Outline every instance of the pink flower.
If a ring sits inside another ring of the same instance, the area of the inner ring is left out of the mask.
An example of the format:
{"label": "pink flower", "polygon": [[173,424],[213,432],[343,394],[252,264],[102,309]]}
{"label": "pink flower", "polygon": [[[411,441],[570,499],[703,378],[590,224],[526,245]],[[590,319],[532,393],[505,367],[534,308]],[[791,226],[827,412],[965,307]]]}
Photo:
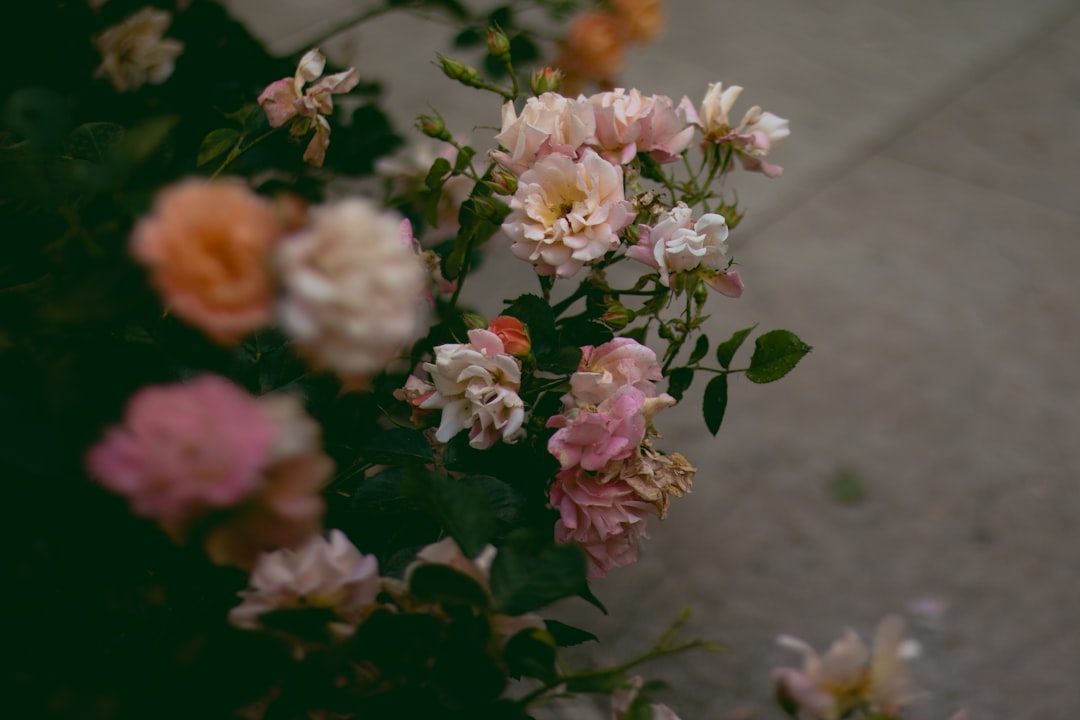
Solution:
{"label": "pink flower", "polygon": [[[325,117],[333,112],[333,94],[347,93],[359,83],[359,75],[355,68],[320,79],[326,63],[325,57],[316,49],[311,49],[301,59],[294,77],[277,80],[265,88],[257,100],[265,111],[270,127],[279,127],[297,117],[306,118],[307,124],[295,130],[298,135],[306,132],[314,125],[315,133],[302,158],[312,166],[321,167],[329,144],[330,126]],[[304,90],[305,83],[315,83]]]}
{"label": "pink flower", "polygon": [[522,378],[519,362],[506,352],[502,342],[496,334],[482,329],[468,331],[469,344],[442,344],[435,348],[435,363],[425,363],[424,368],[431,374],[435,392],[419,403],[421,409],[442,409],[442,416],[435,439],[445,444],[463,429],[470,428],[470,446],[479,449],[489,448],[501,438],[506,442],[513,442],[523,435],[524,405],[517,393]]}
{"label": "pink flower", "polygon": [[551,505],[561,513],[555,527],[555,540],[559,543],[577,542],[587,554],[589,578],[604,577],[609,570],[636,562],[640,552],[640,541],[644,535],[646,519],[654,510],[652,505],[641,500],[629,486],[621,482],[601,483],[577,466],[560,472],[550,490]]}
{"label": "pink flower", "polygon": [[326,506],[321,492],[333,475],[334,463],[321,449],[321,427],[305,413],[298,397],[283,395],[271,395],[258,398],[264,412],[276,425],[278,431],[260,487],[220,522],[208,530],[203,542],[207,555],[216,564],[250,568],[260,553],[276,549],[297,547],[322,531],[322,521]]}
{"label": "pink flower", "polygon": [[[631,680],[631,687],[624,689],[620,689],[612,692],[611,699],[612,720],[627,720],[630,716],[631,709],[638,700],[639,695],[644,683],[640,676],[634,676]],[[680,720],[671,708],[664,704],[652,703],[649,707],[651,720]]]}
{"label": "pink flower", "polygon": [[559,460],[562,468],[566,469],[578,465],[587,470],[599,470],[611,461],[628,457],[645,438],[647,421],[642,411],[646,400],[645,395],[635,387],[625,385],[620,387],[593,410],[584,409],[570,410],[568,414],[551,416],[546,426],[559,428],[549,441],[547,450]]}
{"label": "pink flower", "polygon": [[506,353],[517,356],[525,356],[529,354],[531,349],[531,342],[522,322],[516,318],[509,316],[498,316],[489,322],[488,330],[496,334],[503,343]]}
{"label": "pink flower", "polygon": [[548,155],[522,174],[517,190],[510,202],[511,211],[501,228],[512,241],[511,252],[518,257],[533,263],[538,274],[571,277],[587,263],[597,260],[619,246],[618,233],[632,221],[633,213],[630,203],[624,197],[622,168],[608,162],[591,150],[586,150],[579,161],[557,154]]}
{"label": "pink flower", "polygon": [[657,393],[654,382],[662,379],[661,367],[652,349],[630,338],[616,338],[598,347],[583,346],[580,369],[571,376],[571,393],[564,401],[571,405],[598,405],[613,394],[620,387],[627,385],[637,388],[648,398],[655,397]]}
{"label": "pink flower", "polygon": [[552,153],[561,154],[576,159],[579,150],[595,131],[595,120],[591,106],[582,99],[574,100],[552,92],[546,92],[537,97],[529,97],[519,117],[512,102],[505,103],[502,110],[502,130],[494,139],[507,151],[492,152],[492,158],[503,167],[518,175],[529,169],[539,160]]}
{"label": "pink flower", "polygon": [[260,555],[249,580],[249,589],[239,592],[244,601],[229,612],[229,623],[244,629],[263,629],[262,616],[273,611],[315,609],[331,611],[335,619],[328,624],[328,630],[337,637],[349,637],[373,608],[380,588],[377,558],[360,553],[340,530],[330,530],[329,541],[317,535],[298,550],[281,550]]}
{"label": "pink flower", "polygon": [[690,208],[681,203],[662,216],[654,226],[639,226],[639,242],[627,250],[627,256],[658,270],[662,285],[670,286],[672,273],[693,272],[723,294],[738,298],[742,291],[742,282],[737,272],[727,270],[726,248],[725,244],[728,234],[725,218],[716,214],[706,214],[694,221]]}
{"label": "pink flower", "polygon": [[586,100],[592,105],[596,127],[595,138],[597,150],[603,158],[614,164],[625,165],[631,161],[639,150],[638,141],[642,133],[642,120],[652,112],[653,99],[643,97],[637,89],[627,91],[620,87],[612,91],[595,94]]}
{"label": "pink flower", "polygon": [[150,271],[150,278],[169,310],[223,344],[235,342],[272,320],[275,283],[270,271],[270,254],[282,231],[280,220],[272,204],[255,194],[241,183],[192,179],[166,188],[155,199],[152,213],[139,221],[131,237],[131,254]]}
{"label": "pink flower", "polygon": [[206,375],[185,384],[145,387],[133,396],[127,405],[123,424],[108,429],[103,440],[89,451],[87,458],[88,472],[110,491],[127,497],[135,514],[156,519],[178,540],[186,534],[186,524],[212,509],[229,508],[245,500],[259,486],[279,431],[255,398],[221,377]]}
{"label": "pink flower", "polygon": [[655,95],[651,99],[651,112],[642,121],[642,132],[638,144],[638,151],[649,153],[658,163],[669,163],[677,161],[693,139],[694,131],[683,108],[674,106],[670,97]]}

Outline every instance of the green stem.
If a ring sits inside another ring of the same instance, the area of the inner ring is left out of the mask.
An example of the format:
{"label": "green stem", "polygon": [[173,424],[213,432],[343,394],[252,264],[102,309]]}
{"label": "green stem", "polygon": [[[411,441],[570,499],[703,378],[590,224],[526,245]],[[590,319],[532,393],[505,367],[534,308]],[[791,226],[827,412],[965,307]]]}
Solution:
{"label": "green stem", "polygon": [[301,48],[294,51],[289,55],[299,55],[311,48],[317,48],[340,33],[350,29],[355,26],[382,15],[398,10],[407,10],[409,6],[391,6],[387,5],[368,9],[350,18],[337,23],[324,33],[309,41]]}
{"label": "green stem", "polygon": [[281,128],[272,128],[258,137],[257,137],[246,146],[242,146],[243,140],[243,135],[232,149],[221,164],[210,177],[210,179],[215,179],[234,161],[242,155],[278,131]]}

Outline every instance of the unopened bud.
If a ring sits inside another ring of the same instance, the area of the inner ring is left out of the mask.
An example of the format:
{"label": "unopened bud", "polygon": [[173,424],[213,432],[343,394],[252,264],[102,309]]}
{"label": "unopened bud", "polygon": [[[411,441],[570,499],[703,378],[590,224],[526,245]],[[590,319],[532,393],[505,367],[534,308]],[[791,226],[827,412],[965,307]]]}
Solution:
{"label": "unopened bud", "polygon": [[693,289],[693,297],[696,304],[699,309],[704,306],[708,299],[708,286],[701,282],[698,282]]}
{"label": "unopened bud", "polygon": [[417,128],[425,135],[439,140],[448,141],[453,140],[445,125],[444,121],[441,116],[437,115],[419,115],[417,121]]}
{"label": "unopened bud", "polygon": [[468,86],[479,87],[483,85],[483,80],[476,69],[452,58],[448,58],[442,55],[438,55],[439,61],[444,74],[451,79],[458,81]]}
{"label": "unopened bud", "polygon": [[487,33],[486,39],[488,51],[492,56],[504,61],[508,59],[511,45],[510,41],[506,34],[496,27],[489,27]]}
{"label": "unopened bud", "polygon": [[476,313],[466,311],[462,313],[462,318],[467,328],[471,330],[474,329],[487,329],[488,323],[484,317]]}
{"label": "unopened bud", "polygon": [[611,329],[616,331],[624,329],[627,325],[635,319],[636,313],[617,302],[609,303],[605,312],[601,315],[600,320]]}
{"label": "unopened bud", "polygon": [[545,67],[533,72],[531,76],[530,86],[532,91],[535,95],[540,95],[546,92],[559,92],[562,84],[563,75],[560,70],[549,67]]}
{"label": "unopened bud", "polygon": [[489,184],[495,193],[505,195],[513,195],[516,191],[518,183],[516,176],[508,172],[500,170],[497,170],[492,173]]}
{"label": "unopened bud", "polygon": [[743,219],[744,213],[740,212],[735,204],[728,205],[726,204],[717,208],[714,212],[725,218],[726,225],[730,229],[734,229]]}

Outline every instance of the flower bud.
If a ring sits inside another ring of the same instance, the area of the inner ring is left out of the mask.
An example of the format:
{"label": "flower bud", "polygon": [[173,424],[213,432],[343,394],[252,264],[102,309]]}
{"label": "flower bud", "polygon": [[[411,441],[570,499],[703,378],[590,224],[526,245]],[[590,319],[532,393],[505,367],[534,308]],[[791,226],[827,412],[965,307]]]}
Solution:
{"label": "flower bud", "polygon": [[510,316],[499,316],[492,320],[487,329],[499,337],[502,341],[506,353],[517,356],[524,356],[529,354],[531,350],[531,342],[523,323],[517,318]]}
{"label": "flower bud", "polygon": [[600,320],[611,329],[616,331],[621,330],[634,320],[636,315],[633,311],[617,302],[610,302],[607,307]]}
{"label": "flower bud", "polygon": [[518,183],[517,177],[507,171],[497,170],[492,173],[490,181],[487,183],[495,193],[503,195],[513,195],[516,191]]}
{"label": "flower bud", "polygon": [[466,326],[469,330],[487,327],[487,322],[483,316],[473,312],[466,311],[462,313],[462,318]]}
{"label": "flower bud", "polygon": [[446,128],[444,120],[437,114],[435,115],[422,115],[418,116],[416,127],[425,135],[443,141],[450,141],[452,137]]}
{"label": "flower bud", "polygon": [[481,87],[483,83],[478,71],[474,68],[454,59],[446,57],[442,55],[438,55],[439,61],[444,74],[451,79],[456,80],[468,86],[477,87]]}
{"label": "flower bud", "polygon": [[561,70],[549,67],[545,67],[533,72],[530,82],[530,87],[533,93],[538,96],[546,92],[559,92],[562,83],[563,75]]}
{"label": "flower bud", "polygon": [[496,27],[489,27],[487,31],[487,35],[486,39],[488,51],[495,58],[505,61],[509,59],[510,41],[506,34]]}

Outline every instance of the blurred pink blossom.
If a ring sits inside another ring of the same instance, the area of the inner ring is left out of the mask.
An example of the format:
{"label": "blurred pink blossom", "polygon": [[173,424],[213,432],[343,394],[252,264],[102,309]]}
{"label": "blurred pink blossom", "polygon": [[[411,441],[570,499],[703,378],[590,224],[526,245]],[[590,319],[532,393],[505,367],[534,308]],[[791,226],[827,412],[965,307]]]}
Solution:
{"label": "blurred pink blossom", "polygon": [[232,507],[245,499],[258,487],[279,432],[256,398],[220,376],[205,375],[186,383],[145,387],[129,399],[122,424],[108,429],[103,440],[91,449],[86,460],[89,473],[110,491],[127,497],[135,515],[157,519],[178,541],[186,537],[186,523],[212,509]]}

